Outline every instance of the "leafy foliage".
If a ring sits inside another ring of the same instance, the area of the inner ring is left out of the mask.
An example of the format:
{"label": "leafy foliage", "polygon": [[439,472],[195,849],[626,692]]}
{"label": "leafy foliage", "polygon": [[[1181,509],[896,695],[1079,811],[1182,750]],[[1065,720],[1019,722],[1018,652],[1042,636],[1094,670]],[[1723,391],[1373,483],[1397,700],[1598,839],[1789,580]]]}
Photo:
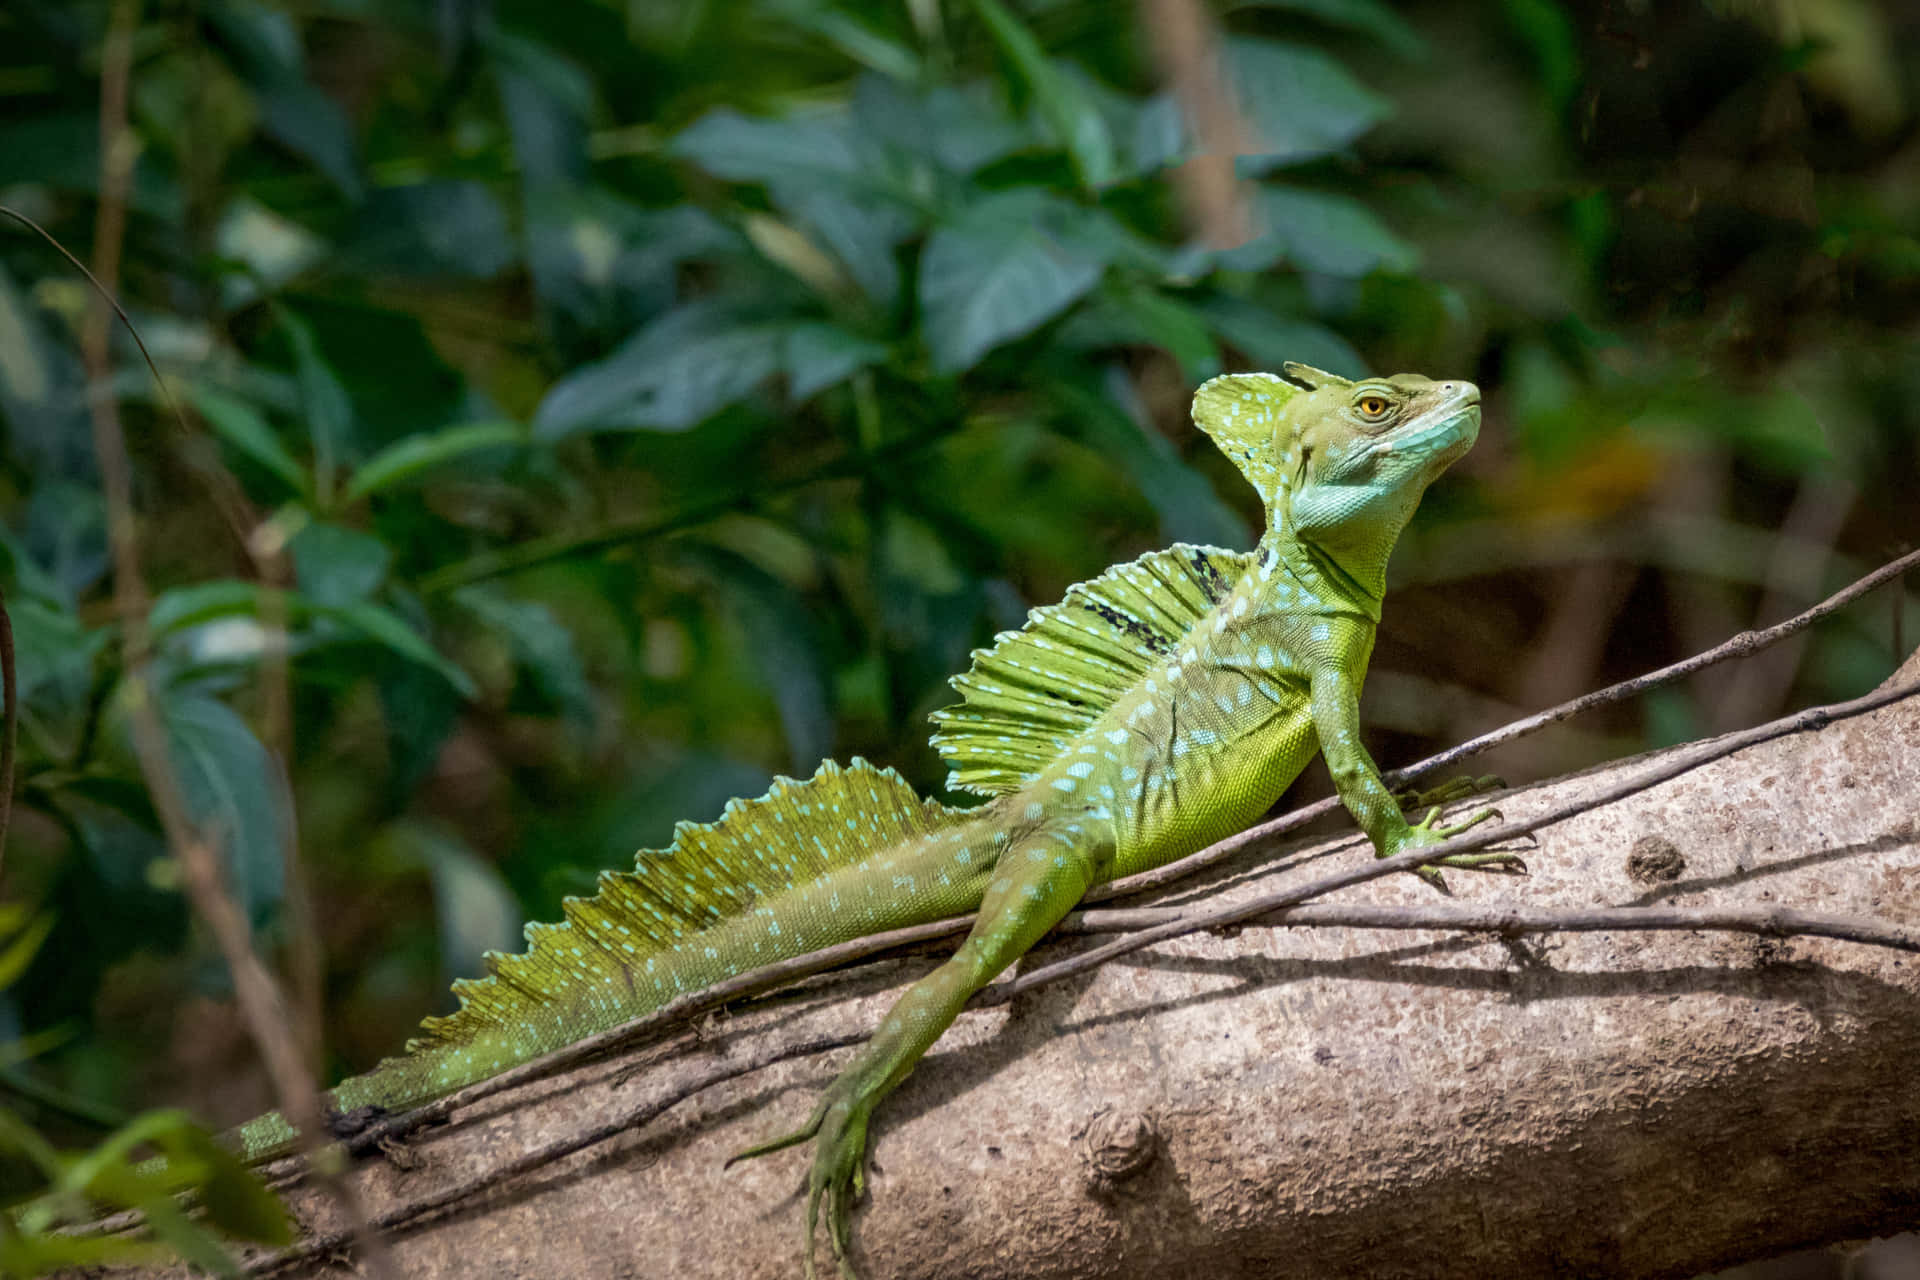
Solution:
{"label": "leafy foliage", "polygon": [[[1209,247],[1188,232],[1195,140],[1132,9],[1067,0],[972,0],[880,6],[789,0],[622,6],[582,0],[150,4],[135,45],[125,299],[191,418],[182,434],[124,344],[113,386],[132,434],[158,696],[178,772],[268,950],[299,940],[284,871],[289,843],[316,884],[333,1070],[388,1053],[517,911],[546,919],[598,869],[824,755],[869,754],[938,789],[925,722],[975,645],[1109,564],[1181,538],[1244,547],[1258,507],[1185,420],[1191,386],[1218,371],[1303,360],[1345,373],[1411,368],[1476,377],[1488,391],[1488,432],[1411,531],[1377,663],[1530,705],[1737,629],[1916,535],[1906,486],[1920,438],[1914,179],[1901,157],[1917,46],[1884,5],[1804,3],[1791,30],[1725,7],[1265,0],[1224,10],[1217,90],[1240,118],[1248,242]],[[183,1081],[248,1078],[233,1029],[158,1051],[149,1012],[225,996],[123,742],[124,663],[76,335],[85,289],[41,244],[0,239],[0,570],[21,648],[25,782],[7,893],[52,911],[53,937],[0,1004],[25,1029],[73,1028],[35,1077],[114,1102],[163,1095],[233,1114],[265,1097]],[[0,196],[84,250],[98,209],[101,1],[20,0],[0,17]],[[1709,683],[1605,730],[1632,743],[1706,730],[1775,700],[1856,690],[1888,667],[1885,626],[1856,618],[1760,695]],[[1452,736],[1474,727],[1433,684],[1386,680],[1368,715],[1388,732]],[[1508,767],[1523,777],[1589,759],[1606,743],[1568,738]],[[279,652],[289,664],[289,748],[272,733]],[[1851,41],[1840,8],[1880,35]]]}

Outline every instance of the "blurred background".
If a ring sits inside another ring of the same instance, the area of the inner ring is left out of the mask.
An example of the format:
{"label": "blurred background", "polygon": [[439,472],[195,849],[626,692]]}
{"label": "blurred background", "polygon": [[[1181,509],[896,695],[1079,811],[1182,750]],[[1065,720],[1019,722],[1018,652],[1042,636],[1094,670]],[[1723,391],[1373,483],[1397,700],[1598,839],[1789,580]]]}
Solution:
{"label": "blurred background", "polygon": [[[0,235],[0,559],[20,662],[20,786],[0,896],[0,1101],[59,1142],[82,1146],[124,1116],[164,1101],[226,1125],[271,1104],[218,953],[191,913],[128,740],[127,658],[87,395],[91,363],[126,429],[156,699],[186,806],[217,834],[230,886],[290,995],[300,1042],[326,1078],[367,1068],[450,1002],[446,985],[641,847],[828,756],[867,755],[942,793],[926,720],[973,648],[1104,567],[1176,540],[1249,546],[1260,512],[1251,492],[1186,417],[1191,388],[1211,374],[1299,360],[1345,374],[1410,370],[1479,381],[1488,406],[1480,445],[1432,491],[1401,546],[1363,711],[1376,757],[1391,765],[1792,613],[1920,539],[1920,10],[1896,0],[1267,0],[146,0],[10,0],[0,11],[0,196],[110,278],[187,418],[174,419],[124,330],[89,344],[89,289],[69,262],[21,227]],[[1522,782],[1866,691],[1920,638],[1913,588],[1878,595],[1792,644],[1530,741],[1485,766]]]}

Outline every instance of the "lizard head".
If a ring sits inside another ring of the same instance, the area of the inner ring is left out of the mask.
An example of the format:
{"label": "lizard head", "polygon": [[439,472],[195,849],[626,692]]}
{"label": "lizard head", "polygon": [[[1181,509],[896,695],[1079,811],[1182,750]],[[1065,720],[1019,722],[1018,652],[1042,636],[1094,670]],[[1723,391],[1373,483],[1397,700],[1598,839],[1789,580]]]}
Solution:
{"label": "lizard head", "polygon": [[1266,502],[1270,526],[1329,553],[1360,581],[1371,585],[1383,579],[1386,558],[1429,484],[1476,442],[1480,418],[1478,388],[1465,381],[1439,382],[1414,374],[1352,380],[1290,362],[1280,374],[1241,374],[1212,379],[1195,394],[1194,419],[1238,465]]}

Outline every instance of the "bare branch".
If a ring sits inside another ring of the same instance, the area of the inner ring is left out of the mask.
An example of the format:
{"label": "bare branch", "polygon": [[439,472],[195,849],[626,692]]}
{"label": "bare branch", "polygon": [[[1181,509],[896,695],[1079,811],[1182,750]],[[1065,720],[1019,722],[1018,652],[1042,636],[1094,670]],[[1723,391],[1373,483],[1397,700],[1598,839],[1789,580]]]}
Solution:
{"label": "bare branch", "polygon": [[[983,991],[968,1008],[987,1008],[1044,985],[1074,976],[1155,941],[1231,926],[1449,930],[1493,933],[1508,937],[1540,932],[1724,931],[1772,937],[1816,936],[1920,953],[1920,930],[1860,917],[1777,908],[1628,907],[1557,910],[1507,906],[1298,904],[1304,900],[1472,848],[1506,840],[1619,800],[1760,743],[1876,710],[1920,693],[1920,684],[1885,689],[1851,702],[1815,709],[1684,751],[1580,801],[1550,809],[1535,817],[1357,868],[1291,889],[1208,912],[1182,908],[1075,912],[1060,928],[1067,933],[1129,932],[1114,942]],[[716,1084],[788,1060],[862,1042],[864,1031],[764,1050],[749,1062],[703,1071],[614,1119],[524,1153],[432,1195],[383,1215],[376,1222],[383,1230],[410,1225],[525,1173],[619,1136]],[[331,1235],[255,1264],[264,1273],[339,1247],[342,1239]],[[959,922],[946,922],[920,930],[900,930],[888,936],[896,942],[931,937]],[[771,967],[755,972],[761,982],[777,981]],[[637,1031],[631,1026],[616,1034],[630,1041]],[[423,1111],[402,1119],[417,1124]],[[601,1048],[617,1042],[610,1034]]]}
{"label": "bare branch", "polygon": [[[860,938],[749,971],[695,992],[689,992],[630,1022],[572,1044],[411,1111],[383,1119],[352,1139],[351,1148],[360,1152],[425,1125],[441,1123],[457,1111],[490,1097],[649,1041],[697,1017],[738,1001],[893,950],[920,945],[967,931],[976,919],[971,914]],[[1594,692],[1513,723],[1386,776],[1391,785],[1401,785],[1491,747],[1509,742],[1581,713],[1625,699],[1719,663],[1754,653],[1812,625],[1920,564],[1920,551],[1888,563],[1795,617],[1759,632],[1744,632],[1713,649],[1658,670]],[[1181,861],[1093,890],[1085,901],[1092,903],[1151,890],[1255,848],[1261,848],[1338,807],[1337,798],[1329,798],[1218,842]]]}

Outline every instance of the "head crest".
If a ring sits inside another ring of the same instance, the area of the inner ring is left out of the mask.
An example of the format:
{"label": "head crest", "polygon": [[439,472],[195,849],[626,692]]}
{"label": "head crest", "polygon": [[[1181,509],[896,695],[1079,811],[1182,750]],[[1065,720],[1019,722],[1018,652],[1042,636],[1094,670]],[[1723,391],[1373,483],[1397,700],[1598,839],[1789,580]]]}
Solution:
{"label": "head crest", "polygon": [[1238,467],[1254,487],[1271,512],[1276,508],[1288,478],[1282,454],[1288,443],[1277,438],[1288,404],[1301,394],[1345,380],[1308,366],[1290,362],[1282,365],[1284,376],[1267,373],[1232,374],[1211,379],[1197,390],[1193,405],[1193,420]]}

